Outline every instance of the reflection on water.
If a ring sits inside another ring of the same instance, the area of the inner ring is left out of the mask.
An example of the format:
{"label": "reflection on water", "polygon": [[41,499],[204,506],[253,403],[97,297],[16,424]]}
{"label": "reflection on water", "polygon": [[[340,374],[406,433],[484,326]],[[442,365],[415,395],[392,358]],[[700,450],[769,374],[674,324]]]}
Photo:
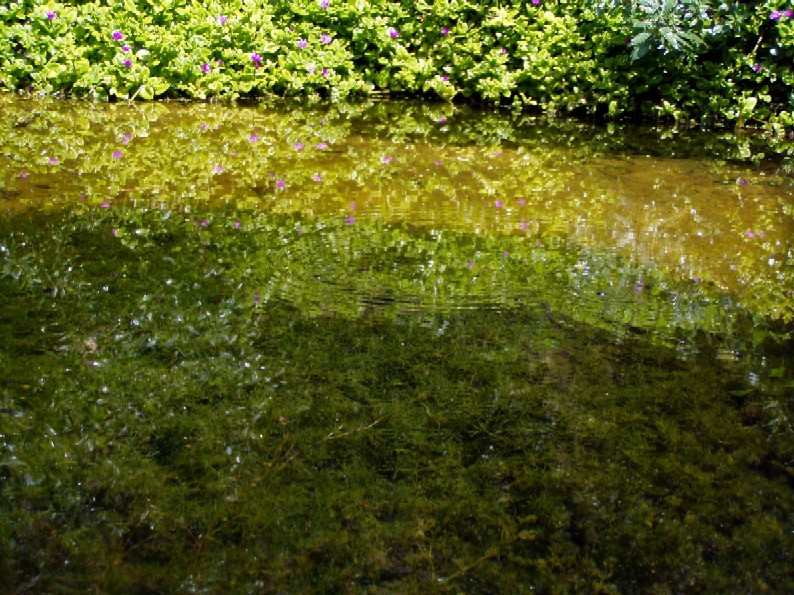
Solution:
{"label": "reflection on water", "polygon": [[794,291],[791,148],[782,140],[559,122],[439,105],[382,103],[350,107],[84,104],[3,97],[0,127],[0,481],[0,573],[16,590],[191,591],[478,592],[526,589],[594,592],[791,590],[794,504],[794,375],[790,359]]}

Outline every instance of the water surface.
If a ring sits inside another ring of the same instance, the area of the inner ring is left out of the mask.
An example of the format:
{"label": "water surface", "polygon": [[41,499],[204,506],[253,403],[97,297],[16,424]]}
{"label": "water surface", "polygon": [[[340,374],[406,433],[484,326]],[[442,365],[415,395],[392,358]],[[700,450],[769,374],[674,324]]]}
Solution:
{"label": "water surface", "polygon": [[186,104],[89,104],[0,97],[0,431],[3,443],[0,571],[16,589],[174,591],[496,592],[577,590],[586,592],[789,590],[794,542],[791,327],[794,316],[793,194],[790,141],[755,136],[556,121],[442,105],[379,103],[349,107]]}

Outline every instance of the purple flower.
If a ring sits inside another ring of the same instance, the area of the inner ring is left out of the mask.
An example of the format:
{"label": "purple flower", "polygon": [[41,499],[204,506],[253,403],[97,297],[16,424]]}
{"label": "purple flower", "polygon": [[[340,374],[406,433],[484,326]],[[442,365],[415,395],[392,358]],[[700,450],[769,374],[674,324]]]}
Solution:
{"label": "purple flower", "polygon": [[124,38],[124,34],[118,30],[114,30],[112,33],[112,38],[117,41],[119,41],[123,39]]}
{"label": "purple flower", "polygon": [[445,27],[441,30],[441,35],[446,36],[449,34],[450,30],[449,28]]}
{"label": "purple flower", "polygon": [[276,182],[276,187],[279,189],[284,189],[286,185],[285,181],[282,179],[278,179]]}
{"label": "purple flower", "polygon": [[541,4],[541,0],[531,0],[532,4],[536,5],[536,6]]}
{"label": "purple flower", "polygon": [[794,11],[791,10],[793,9],[787,9],[783,12],[783,16],[787,18],[792,18],[793,15],[794,17]]}
{"label": "purple flower", "polygon": [[327,149],[328,147],[327,143],[323,142],[321,142],[316,145],[316,149],[322,151]]}
{"label": "purple flower", "polygon": [[775,10],[775,11],[770,12],[769,17],[772,21],[777,21],[781,19],[783,15],[780,11]]}
{"label": "purple flower", "polygon": [[526,200],[524,199],[519,199],[517,202],[518,206],[525,206],[526,204]]}
{"label": "purple flower", "polygon": [[207,227],[208,223],[206,219],[202,219],[199,224],[202,227]]}
{"label": "purple flower", "polygon": [[224,172],[225,171],[222,165],[215,165],[213,172],[215,174],[220,174]]}
{"label": "purple flower", "polygon": [[323,68],[321,74],[324,77],[328,76],[329,72],[330,72],[327,68]]}
{"label": "purple flower", "polygon": [[118,150],[114,150],[112,154],[112,158],[115,160],[118,160],[122,158],[123,157],[123,153],[122,151],[117,149]]}
{"label": "purple flower", "polygon": [[497,200],[494,201],[494,205],[495,207],[500,209],[503,208],[504,204],[502,200],[497,199]]}
{"label": "purple flower", "polygon": [[260,55],[256,52],[255,52],[251,54],[251,59],[254,63],[255,64],[255,68],[257,68],[261,66],[262,59]]}
{"label": "purple flower", "polygon": [[242,223],[239,221],[235,221],[234,223],[234,227],[235,229],[239,229],[242,227]]}
{"label": "purple flower", "polygon": [[219,25],[223,25],[227,23],[228,19],[229,18],[224,15],[219,15],[216,20]]}
{"label": "purple flower", "polygon": [[248,137],[249,142],[253,143],[258,141],[259,140],[259,136],[255,133],[253,133]]}
{"label": "purple flower", "polygon": [[59,161],[57,157],[52,156],[48,158],[48,160],[49,164],[53,164],[54,165],[59,163]]}
{"label": "purple flower", "polygon": [[310,74],[315,74],[316,70],[316,65],[314,64],[310,64],[306,66],[307,70]]}
{"label": "purple flower", "polygon": [[441,80],[445,82],[447,82],[449,80],[449,76],[446,74],[445,74],[441,76]]}
{"label": "purple flower", "polygon": [[296,142],[294,145],[294,149],[298,151],[303,150],[304,148],[304,144],[301,142]]}
{"label": "purple flower", "polygon": [[322,182],[323,180],[322,176],[319,174],[315,174],[312,179],[313,179],[314,182]]}
{"label": "purple flower", "polygon": [[28,172],[22,172],[19,177],[24,180],[28,179],[30,175]]}
{"label": "purple flower", "polygon": [[762,68],[760,64],[756,64],[752,66],[752,70],[757,73],[760,72],[761,68]]}
{"label": "purple flower", "polygon": [[208,73],[211,72],[211,66],[207,63],[202,63],[201,68],[201,69],[204,73]]}
{"label": "purple flower", "polygon": [[351,225],[355,223],[356,219],[354,216],[350,215],[345,218],[345,224],[347,225]]}
{"label": "purple flower", "polygon": [[110,203],[107,199],[100,204],[100,206],[101,208],[106,209],[110,208]]}
{"label": "purple flower", "polygon": [[446,124],[447,122],[447,121],[446,117],[442,116],[438,118],[438,123],[441,124]]}
{"label": "purple flower", "polygon": [[130,141],[132,137],[132,133],[128,132],[127,132],[122,136],[121,143],[124,144],[129,144]]}
{"label": "purple flower", "polygon": [[125,60],[124,62],[124,66],[129,68],[130,67],[132,66],[132,62],[129,60]]}
{"label": "purple flower", "polygon": [[333,40],[331,36],[327,34],[322,34],[320,37],[320,42],[327,45],[327,44],[331,44]]}
{"label": "purple flower", "polygon": [[499,53],[501,54],[499,55],[503,55],[507,54],[507,50],[505,48],[501,48],[501,49]]}
{"label": "purple flower", "polygon": [[121,48],[123,52],[130,52],[131,50],[130,46],[126,44],[124,44]]}
{"label": "purple flower", "polygon": [[323,9],[327,9],[328,8],[330,4],[330,0],[322,0],[319,2],[319,6]]}
{"label": "purple flower", "polygon": [[54,20],[56,17],[57,16],[55,12],[50,11],[46,13],[46,16],[48,20]]}
{"label": "purple flower", "polygon": [[390,28],[389,27],[388,32],[391,38],[395,39],[399,37],[399,32],[394,28]]}
{"label": "purple flower", "polygon": [[298,48],[301,49],[305,49],[308,45],[308,41],[304,39],[300,39],[297,43]]}
{"label": "purple flower", "polygon": [[391,162],[393,158],[392,156],[386,155],[381,158],[382,163],[387,164],[391,163]]}
{"label": "purple flower", "polygon": [[351,201],[351,202],[349,206],[350,210],[354,211],[357,209],[357,205],[355,201]]}

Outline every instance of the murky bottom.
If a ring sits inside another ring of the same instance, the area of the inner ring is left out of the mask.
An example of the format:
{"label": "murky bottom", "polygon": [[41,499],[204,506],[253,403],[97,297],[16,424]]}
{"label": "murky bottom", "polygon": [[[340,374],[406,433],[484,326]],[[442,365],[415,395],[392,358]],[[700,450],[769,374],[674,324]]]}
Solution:
{"label": "murky bottom", "polygon": [[[390,179],[379,150],[372,170],[350,168],[372,130],[340,127],[328,140],[348,148],[318,176],[337,180],[328,198],[296,190],[287,200],[275,175],[266,201],[252,199],[231,183],[207,187],[228,199],[170,200],[142,179],[120,183],[113,156],[93,174],[51,175],[38,191],[17,175],[4,181],[6,208],[0,215],[0,575],[12,592],[501,592],[784,592],[794,590],[794,428],[792,418],[790,211],[788,178],[778,175],[774,184],[739,193],[765,216],[748,231],[747,210],[685,207],[709,177],[687,160],[667,163],[658,184],[685,194],[665,207],[633,157],[616,170],[606,157],[581,165],[593,177],[600,166],[614,175],[617,193],[586,205],[580,194],[599,185],[545,188],[545,200],[511,186],[485,198],[466,184],[504,184],[517,165],[484,161],[494,147],[443,147],[440,140],[395,150],[416,154]],[[433,151],[452,162],[480,164],[434,177],[420,162]],[[37,142],[8,137],[4,159],[12,162]],[[88,147],[96,138],[68,133],[64,145]],[[162,184],[188,188],[195,180],[163,176]],[[420,208],[429,187],[450,188]],[[369,179],[354,195],[344,193],[345,183]],[[618,204],[641,203],[616,222]],[[131,188],[108,198],[100,186]],[[741,165],[756,184],[761,170]],[[280,129],[293,130],[296,122],[284,115]],[[321,162],[312,160],[299,171],[315,171]],[[745,186],[731,178],[730,193]]]}

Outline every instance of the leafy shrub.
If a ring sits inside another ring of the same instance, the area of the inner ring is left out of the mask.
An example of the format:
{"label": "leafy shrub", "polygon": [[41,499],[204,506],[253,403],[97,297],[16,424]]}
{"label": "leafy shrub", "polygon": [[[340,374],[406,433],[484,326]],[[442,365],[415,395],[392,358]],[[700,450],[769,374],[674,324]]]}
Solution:
{"label": "leafy shrub", "polygon": [[794,122],[791,63],[794,58],[793,16],[776,1],[717,3],[712,0],[531,0],[527,2],[452,0],[445,2],[391,2],[384,0],[311,0],[259,2],[253,0],[162,2],[147,0],[97,0],[67,3],[38,0],[15,0],[0,7],[0,87],[46,94],[65,93],[94,98],[227,97],[274,95],[340,99],[373,94],[409,95],[448,100],[459,99],[566,113],[674,118],[680,120],[748,122],[755,119],[783,129]]}

